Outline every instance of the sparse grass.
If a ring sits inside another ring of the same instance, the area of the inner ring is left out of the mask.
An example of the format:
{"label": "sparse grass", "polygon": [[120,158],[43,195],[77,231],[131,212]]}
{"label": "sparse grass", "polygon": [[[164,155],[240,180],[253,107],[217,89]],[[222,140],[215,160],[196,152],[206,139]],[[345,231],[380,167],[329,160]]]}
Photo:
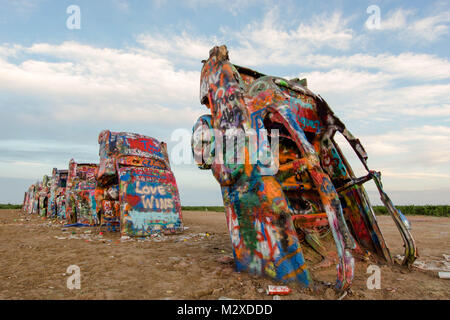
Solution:
{"label": "sparse grass", "polygon": [[13,204],[7,203],[9,204],[0,204],[0,209],[21,209],[22,207],[22,205],[17,204]]}
{"label": "sparse grass", "polygon": [[[422,215],[429,216],[450,217],[450,205],[409,205],[405,206],[399,205],[395,207],[399,209],[404,215]],[[204,211],[223,212],[225,211],[223,206],[182,206],[182,210],[187,211]],[[0,204],[0,209],[21,209],[22,205],[18,204],[9,204]],[[374,210],[377,215],[387,215],[388,213],[384,206],[373,206]]]}
{"label": "sparse grass", "polygon": [[[408,215],[422,215],[429,216],[450,217],[450,205],[406,205],[408,206],[397,205],[396,208],[400,210],[403,214]],[[387,209],[383,206],[373,206],[375,213],[379,215],[388,215]]]}
{"label": "sparse grass", "polygon": [[225,210],[223,206],[182,206],[182,210],[187,211],[206,211],[221,212],[225,212]]}
{"label": "sparse grass", "polygon": [[[410,205],[406,206],[402,205],[399,205],[395,207],[400,210],[403,214],[408,215],[422,215],[429,216],[450,217],[450,205]],[[182,206],[182,210],[189,211],[204,211],[223,212],[225,211],[223,206]],[[383,206],[373,206],[374,210],[377,215],[388,215],[387,209]]]}

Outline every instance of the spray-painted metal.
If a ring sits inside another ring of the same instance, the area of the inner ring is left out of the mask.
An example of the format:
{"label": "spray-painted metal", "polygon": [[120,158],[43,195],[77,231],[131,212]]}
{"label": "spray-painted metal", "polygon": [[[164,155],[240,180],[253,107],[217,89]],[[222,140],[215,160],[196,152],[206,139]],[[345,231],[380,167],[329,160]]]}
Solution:
{"label": "spray-painted metal", "polygon": [[52,171],[52,174],[50,190],[50,195],[48,203],[48,213],[47,213],[50,218],[58,218],[62,219],[65,215],[65,195],[67,178],[68,174],[68,170],[59,170],[55,167]]}
{"label": "spray-painted metal", "polygon": [[48,175],[44,175],[43,178],[42,182],[42,186],[39,193],[39,215],[42,217],[46,217],[47,215],[48,202],[50,194],[51,179],[50,179]]}
{"label": "spray-painted metal", "polygon": [[[212,48],[209,58],[203,65],[200,84],[200,101],[210,110],[211,114],[200,117],[193,129],[192,145],[194,156],[201,169],[210,169],[221,187],[237,270],[266,275],[285,282],[297,281],[308,287],[311,283],[310,269],[326,266],[337,260],[337,289],[347,289],[352,282],[354,270],[354,255],[370,255],[382,262],[392,262],[391,256],[379,228],[367,195],[362,184],[374,178],[381,197],[395,221],[403,237],[406,247],[404,264],[411,265],[417,254],[415,244],[409,232],[409,224],[404,216],[394,206],[382,189],[379,173],[369,170],[366,162],[367,156],[359,140],[352,136],[341,121],[336,117],[322,97],[311,92],[307,87],[306,79],[285,79],[266,75],[230,63],[226,46]],[[367,170],[368,175],[357,179],[334,138],[337,131],[347,140]],[[305,255],[317,264],[306,268]]]}
{"label": "spray-painted metal", "polygon": [[66,206],[65,204],[66,211],[65,220],[69,223],[81,223],[91,225],[98,225],[99,221],[96,210],[95,192],[97,184],[96,177],[98,168],[98,164],[88,163],[77,163],[71,158],[69,165],[66,192]]}
{"label": "spray-painted metal", "polygon": [[35,185],[34,193],[33,197],[31,213],[34,214],[39,215],[40,210],[40,206],[39,202],[41,193],[42,185],[43,187],[42,181],[38,181]]}
{"label": "spray-painted metal", "polygon": [[36,213],[36,211],[34,211],[36,194],[38,191],[38,184],[36,183],[30,186],[25,194],[23,207],[23,211],[29,214]]}
{"label": "spray-painted metal", "polygon": [[133,133],[119,132],[113,132],[107,130],[100,132],[99,139],[100,149],[99,153],[100,159],[96,197],[97,205],[101,205],[98,210],[101,217],[107,217],[108,207],[112,219],[117,216],[117,208],[120,208],[120,228],[123,235],[143,237],[158,233],[175,233],[183,230],[180,200],[176,181],[170,167],[166,144],[153,138]]}

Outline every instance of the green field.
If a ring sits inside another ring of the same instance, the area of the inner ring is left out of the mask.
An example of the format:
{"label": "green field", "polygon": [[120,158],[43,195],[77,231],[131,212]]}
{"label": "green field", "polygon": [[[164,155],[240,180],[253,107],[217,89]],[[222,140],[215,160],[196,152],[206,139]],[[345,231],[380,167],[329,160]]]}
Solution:
{"label": "green field", "polygon": [[[397,205],[396,208],[400,210],[403,214],[408,215],[420,215],[431,216],[450,217],[450,205],[409,205],[405,206],[401,205]],[[375,213],[379,215],[388,215],[387,209],[383,206],[373,206]]]}
{"label": "green field", "polygon": [[225,212],[224,207],[222,206],[182,206],[182,210],[187,211],[206,211],[221,212]]}
{"label": "green field", "polygon": [[0,209],[21,209],[22,207],[22,205],[11,204],[7,203],[9,204],[0,204]]}
{"label": "green field", "polygon": [[[407,206],[399,205],[395,207],[397,207],[403,214],[408,215],[418,215],[433,216],[450,217],[450,205],[409,205]],[[182,210],[187,211],[204,211],[223,212],[225,211],[223,206],[182,206]],[[384,206],[373,206],[374,210],[377,215],[387,215],[388,213]],[[22,205],[12,204],[0,204],[0,209],[20,209]]]}
{"label": "green field", "polygon": [[[403,214],[408,215],[416,215],[435,216],[450,217],[450,205],[411,205],[405,206],[399,205],[395,207],[400,210]],[[205,211],[224,212],[224,206],[182,206],[182,210],[189,211]],[[388,213],[384,206],[373,206],[374,210],[377,215],[387,215]]]}

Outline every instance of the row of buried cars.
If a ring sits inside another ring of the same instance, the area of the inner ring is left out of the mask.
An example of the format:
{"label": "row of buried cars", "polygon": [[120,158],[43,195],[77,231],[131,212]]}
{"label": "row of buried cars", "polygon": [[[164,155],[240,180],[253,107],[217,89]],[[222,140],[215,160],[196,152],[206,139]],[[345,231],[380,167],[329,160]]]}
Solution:
{"label": "row of buried cars", "polygon": [[[362,260],[372,259],[376,263],[395,263],[379,226],[369,198],[363,185],[370,180],[374,181],[382,202],[393,219],[403,241],[404,252],[401,264],[410,267],[418,255],[417,248],[410,232],[411,226],[408,220],[394,205],[383,189],[380,172],[369,169],[367,155],[359,139],[352,135],[322,97],[309,90],[306,79],[288,79],[267,75],[231,63],[226,45],[210,49],[208,60],[203,61],[200,85],[200,101],[208,111],[198,119],[194,126],[191,144],[194,157],[199,168],[211,171],[221,188],[228,230],[230,235],[236,270],[267,276],[283,282],[295,281],[305,286],[315,286],[310,271],[336,264],[337,276],[335,288],[342,291],[349,288],[354,278],[355,257]],[[104,131],[99,134],[100,156],[99,165],[70,162],[68,171],[54,170],[51,178],[44,177],[42,183],[32,186],[25,197],[24,209],[46,216],[58,217],[70,223],[93,225],[106,225],[112,230],[120,229],[124,235],[145,236],[159,232],[172,233],[182,229],[180,203],[175,179],[171,171],[165,144],[151,138],[133,134]],[[347,142],[365,169],[364,175],[358,177],[352,169],[335,137]],[[230,133],[241,132],[250,135],[244,138],[222,139]],[[242,163],[237,163],[236,150],[241,150]]]}
{"label": "row of buried cars", "polygon": [[183,228],[180,199],[176,181],[170,166],[166,144],[150,137],[133,133],[104,131],[98,136],[100,163],[78,163],[71,159],[67,170],[53,169],[51,176],[45,175],[42,180],[30,186],[24,196],[23,211],[52,219],[59,219],[70,225],[106,226],[108,231],[120,231],[122,235],[142,237],[160,233],[169,234],[181,232]]}

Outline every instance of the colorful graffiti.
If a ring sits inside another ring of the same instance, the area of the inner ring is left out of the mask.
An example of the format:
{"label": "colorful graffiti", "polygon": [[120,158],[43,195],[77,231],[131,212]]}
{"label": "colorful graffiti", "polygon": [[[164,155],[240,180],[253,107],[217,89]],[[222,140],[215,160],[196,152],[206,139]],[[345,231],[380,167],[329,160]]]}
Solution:
{"label": "colorful graffiti", "polygon": [[[150,137],[132,133],[103,131],[99,136],[100,152],[100,161],[97,179],[98,183],[96,194],[96,200],[98,207],[98,214],[103,217],[106,223],[113,227],[118,217],[116,208],[120,206],[120,228],[123,235],[142,237],[157,233],[175,233],[183,230],[180,200],[175,178],[171,170],[165,143]],[[108,210],[112,214],[107,214]]]}
{"label": "colorful graffiti", "polygon": [[67,180],[68,172],[67,170],[59,170],[55,167],[52,172],[51,184],[50,189],[50,196],[48,202],[48,216],[51,218],[62,218],[65,214],[65,200],[66,184]]}
{"label": "colorful graffiti", "polygon": [[39,196],[39,215],[46,218],[47,214],[48,201],[50,194],[51,178],[50,180],[48,176],[49,175],[44,175],[42,182],[42,185],[40,189]]}
{"label": "colorful graffiti", "polygon": [[[379,183],[379,174],[369,170],[366,162],[367,156],[359,140],[353,137],[323,99],[308,89],[306,79],[286,79],[265,75],[250,69],[230,64],[226,46],[211,48],[209,57],[203,64],[200,82],[200,102],[210,110],[211,114],[200,117],[193,128],[192,145],[193,153],[201,169],[211,169],[214,176],[221,186],[223,199],[237,270],[264,275],[283,281],[296,281],[305,286],[311,286],[310,269],[327,266],[333,261],[337,261],[337,275],[336,288],[342,290],[351,286],[354,270],[354,256],[371,254],[381,261],[393,262],[362,184],[373,178],[379,188],[381,197],[396,222],[405,242],[405,264],[410,265],[417,255],[414,242],[408,230],[406,219],[392,204]],[[343,134],[368,171],[368,176],[357,178],[334,139],[336,132]],[[268,146],[276,143],[278,148],[269,154],[270,162],[252,161],[256,155],[267,152]],[[245,134],[244,138],[235,140],[231,143],[222,140],[229,132],[240,132]],[[227,162],[222,159],[236,159],[235,155],[226,154],[236,149],[243,150],[242,162]],[[305,260],[305,254],[313,264],[308,269]],[[257,140],[249,139],[256,134]]]}
{"label": "colorful graffiti", "polygon": [[94,197],[97,184],[96,177],[99,165],[90,163],[77,163],[71,158],[69,165],[66,192],[66,199],[65,210],[66,208],[65,220],[69,223],[80,223],[90,225],[99,225],[99,220],[97,216],[95,196]]}
{"label": "colorful graffiti", "polygon": [[24,202],[22,207],[25,212],[29,214],[37,214],[38,202],[37,196],[39,191],[39,184],[38,182],[36,183],[31,185],[25,194],[24,198]]}

